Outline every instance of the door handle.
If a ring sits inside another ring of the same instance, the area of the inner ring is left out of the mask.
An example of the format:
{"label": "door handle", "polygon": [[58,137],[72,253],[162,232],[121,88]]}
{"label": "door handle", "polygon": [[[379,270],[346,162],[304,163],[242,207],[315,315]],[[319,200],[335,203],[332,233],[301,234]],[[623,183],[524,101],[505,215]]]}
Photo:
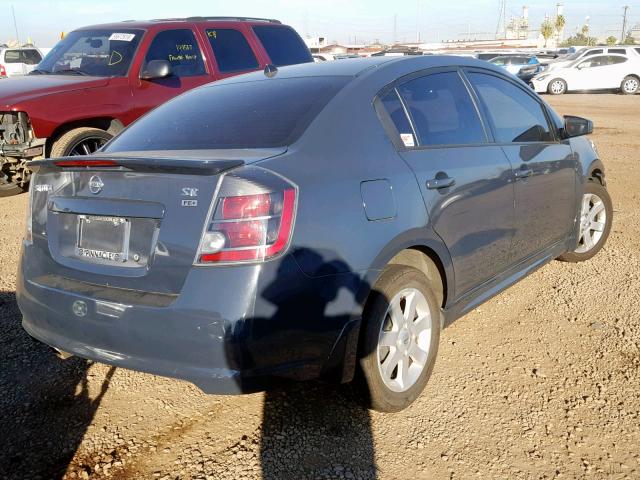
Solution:
{"label": "door handle", "polygon": [[433,190],[434,189],[442,189],[450,187],[455,184],[455,179],[439,173],[435,178],[427,181],[426,184],[427,189]]}
{"label": "door handle", "polygon": [[522,179],[527,178],[533,175],[533,170],[525,167],[526,168],[521,168],[514,171],[516,172],[514,172],[516,180],[518,179]]}

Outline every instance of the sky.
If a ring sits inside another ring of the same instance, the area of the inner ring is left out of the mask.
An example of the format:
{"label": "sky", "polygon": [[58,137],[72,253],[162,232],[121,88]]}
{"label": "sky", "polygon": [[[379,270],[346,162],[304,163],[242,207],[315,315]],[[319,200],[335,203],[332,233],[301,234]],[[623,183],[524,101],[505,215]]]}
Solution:
{"label": "sky", "polygon": [[[289,0],[181,0],[177,1],[155,0],[0,0],[0,43],[16,38],[11,8],[14,6],[19,38],[24,42],[29,36],[39,47],[51,47],[59,40],[60,34],[82,26],[122,20],[210,15],[223,16],[250,16],[276,18],[292,26],[303,36],[322,36],[340,43],[354,43],[380,41],[387,44],[395,38],[399,41],[415,41],[419,33],[422,42],[468,38],[468,34],[495,34],[500,8],[500,0],[459,0],[451,3],[431,0],[318,0],[313,2]],[[640,0],[565,0],[564,7],[568,34],[573,34],[588,16],[592,35],[604,37],[611,35],[619,36],[622,26],[623,5],[629,5],[630,25],[640,22]],[[554,17],[556,1],[525,0],[518,2],[507,0],[507,18],[520,15],[523,4],[530,6],[530,27],[538,29],[546,13]]]}

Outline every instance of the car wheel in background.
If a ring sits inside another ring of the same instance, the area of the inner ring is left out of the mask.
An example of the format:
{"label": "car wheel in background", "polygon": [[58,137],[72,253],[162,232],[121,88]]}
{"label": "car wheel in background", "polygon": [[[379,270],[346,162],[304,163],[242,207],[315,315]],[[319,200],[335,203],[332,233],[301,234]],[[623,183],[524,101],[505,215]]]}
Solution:
{"label": "car wheel in background", "polygon": [[628,95],[632,95],[636,93],[640,90],[640,78],[633,76],[626,76],[622,82],[620,89],[622,94]]}
{"label": "car wheel in background", "polygon": [[548,93],[554,95],[560,95],[566,93],[567,89],[567,84],[563,79],[557,78],[549,82],[548,87]]}
{"label": "car wheel in background", "polygon": [[93,153],[109,141],[113,136],[109,133],[101,129],[86,127],[82,127],[71,130],[62,135],[53,144],[50,154],[52,158],[69,156],[86,155]]}
{"label": "car wheel in background", "polygon": [[441,326],[439,308],[429,279],[418,269],[397,265],[387,267],[373,288],[366,306],[363,321],[364,330],[360,347],[360,366],[365,382],[365,394],[368,406],[375,410],[386,412],[400,411],[410,405],[422,392],[432,372],[436,359]]}
{"label": "car wheel in background", "polygon": [[2,174],[0,171],[0,197],[7,197],[17,195],[26,191],[26,188],[21,187],[20,185],[9,182],[4,178],[2,178]]}
{"label": "car wheel in background", "polygon": [[596,181],[589,181],[586,187],[583,195],[579,220],[580,224],[579,229],[579,240],[577,248],[572,252],[565,253],[558,259],[562,261],[573,262],[580,262],[590,259],[600,251],[604,245],[609,235],[612,223],[613,211],[611,199],[605,187]]}

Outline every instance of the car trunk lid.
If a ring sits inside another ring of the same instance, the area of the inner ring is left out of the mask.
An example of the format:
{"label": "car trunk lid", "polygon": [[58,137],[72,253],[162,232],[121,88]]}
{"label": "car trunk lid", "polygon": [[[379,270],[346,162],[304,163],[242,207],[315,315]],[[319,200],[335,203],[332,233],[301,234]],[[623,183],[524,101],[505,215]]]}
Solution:
{"label": "car trunk lid", "polygon": [[32,185],[33,228],[33,245],[44,258],[43,273],[55,273],[66,279],[106,287],[174,295],[179,293],[196,256],[204,224],[222,174],[243,165],[284,153],[285,149],[255,149],[238,151],[174,152],[169,155],[157,156],[158,152],[130,152],[105,156],[72,157],[36,161],[29,165],[37,172]]}

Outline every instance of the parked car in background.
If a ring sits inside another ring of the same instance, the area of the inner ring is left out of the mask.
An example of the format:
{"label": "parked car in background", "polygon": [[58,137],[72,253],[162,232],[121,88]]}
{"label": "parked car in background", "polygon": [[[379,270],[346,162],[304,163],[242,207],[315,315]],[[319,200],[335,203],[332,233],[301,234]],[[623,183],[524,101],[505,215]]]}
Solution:
{"label": "parked car in background", "polygon": [[315,62],[321,62],[335,60],[334,55],[325,53],[313,53],[312,56]]}
{"label": "parked car in background", "polygon": [[571,91],[594,90],[607,90],[618,89],[624,94],[636,94],[640,88],[640,55],[630,58],[625,55],[615,54],[604,54],[584,57],[563,68],[556,68],[542,72],[534,77],[531,82],[536,92],[558,95]]}
{"label": "parked car in background", "polygon": [[356,374],[368,406],[383,411],[397,411],[410,405],[424,389],[436,360],[441,329],[554,258],[574,262],[588,260],[603,247],[612,225],[612,205],[605,186],[605,168],[587,137],[594,125],[578,117],[561,118],[525,85],[498,67],[478,60],[447,56],[408,56],[314,63],[252,73],[195,89],[153,110],[94,155],[36,161],[16,291],[26,332],[61,351],[109,364],[189,380],[208,393],[238,393],[272,388],[283,379],[349,382]]}
{"label": "parked car in background", "polygon": [[626,55],[631,58],[640,57],[640,48],[620,46],[613,47],[588,47],[582,48],[566,56],[561,56],[556,59],[543,62],[541,66],[543,71],[549,70],[553,70],[566,67],[578,60],[596,55],[613,54]]}
{"label": "parked car in background", "polygon": [[123,128],[154,107],[188,90],[209,82],[263,68],[268,64],[280,66],[313,61],[310,52],[296,31],[276,20],[226,17],[191,17],[193,18],[126,22],[86,27],[67,34],[28,76],[0,81],[0,197],[16,194],[28,188],[30,174],[26,162],[30,159],[86,154],[96,151]]}
{"label": "parked car in background", "polygon": [[512,56],[498,56],[488,61],[495,65],[503,68],[513,75],[517,75],[523,67],[526,67],[540,64],[536,56],[514,55]]}
{"label": "parked car in background", "polygon": [[9,77],[24,76],[33,70],[39,64],[43,57],[41,52],[36,47],[20,47],[12,48],[4,46],[0,48],[0,77]]}
{"label": "parked car in background", "polygon": [[522,67],[517,74],[517,77],[522,80],[525,84],[529,85],[532,79],[542,71],[540,64],[535,64]]}

